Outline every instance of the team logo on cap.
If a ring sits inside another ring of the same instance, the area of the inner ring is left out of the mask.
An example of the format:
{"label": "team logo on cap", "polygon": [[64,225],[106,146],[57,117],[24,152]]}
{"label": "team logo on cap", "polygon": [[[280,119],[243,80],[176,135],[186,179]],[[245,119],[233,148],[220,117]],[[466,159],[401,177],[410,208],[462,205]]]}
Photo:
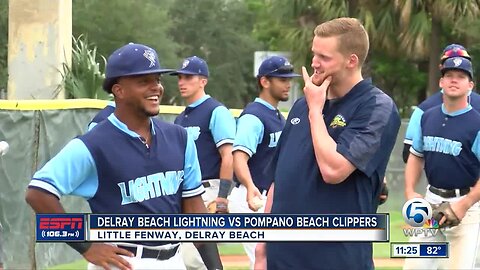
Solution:
{"label": "team logo on cap", "polygon": [[184,60],[182,64],[182,68],[180,69],[182,69],[186,68],[189,64],[189,60],[185,59],[187,60]]}
{"label": "team logo on cap", "polygon": [[287,60],[286,59],[284,65],[287,66],[291,65],[289,61]]}
{"label": "team logo on cap", "polygon": [[153,50],[148,49],[146,50],[145,50],[143,55],[146,59],[150,61],[149,68],[153,67],[154,66],[155,66],[156,59],[155,54]]}
{"label": "team logo on cap", "polygon": [[462,63],[462,59],[460,58],[454,58],[453,61],[455,67],[457,67],[461,65]]}

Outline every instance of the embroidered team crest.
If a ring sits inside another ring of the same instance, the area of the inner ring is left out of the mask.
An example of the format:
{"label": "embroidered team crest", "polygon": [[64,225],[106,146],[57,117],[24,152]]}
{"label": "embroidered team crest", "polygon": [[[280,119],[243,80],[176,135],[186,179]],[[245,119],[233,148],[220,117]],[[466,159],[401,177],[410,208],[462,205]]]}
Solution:
{"label": "embroidered team crest", "polygon": [[145,50],[143,55],[146,59],[150,61],[149,68],[153,67],[154,66],[155,66],[156,59],[155,54],[152,50],[148,49],[146,50]]}
{"label": "embroidered team crest", "polygon": [[189,64],[189,60],[184,60],[182,64],[182,68],[180,69],[182,69],[186,68]]}
{"label": "embroidered team crest", "polygon": [[346,125],[346,121],[344,117],[341,114],[337,114],[332,121],[329,126],[333,128],[340,127],[345,127]]}
{"label": "embroidered team crest", "polygon": [[462,59],[458,57],[453,59],[454,65],[456,67],[460,66],[462,63]]}

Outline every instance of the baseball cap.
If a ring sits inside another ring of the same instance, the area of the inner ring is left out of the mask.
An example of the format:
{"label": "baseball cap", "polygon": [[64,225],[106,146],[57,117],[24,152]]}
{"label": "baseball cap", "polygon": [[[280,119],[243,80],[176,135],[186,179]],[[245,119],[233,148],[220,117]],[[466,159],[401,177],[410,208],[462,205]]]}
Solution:
{"label": "baseball cap", "polygon": [[446,59],[454,57],[463,57],[471,61],[471,57],[464,46],[457,44],[448,44],[444,49],[441,56],[440,61],[442,65],[444,63]]}
{"label": "baseball cap", "polygon": [[142,44],[129,43],[114,51],[109,57],[106,66],[105,79],[103,83],[103,87],[107,92],[111,92],[111,88],[119,77],[135,75],[166,73],[173,71],[173,69],[163,69],[160,64],[157,53],[154,49]]}
{"label": "baseball cap", "polygon": [[169,74],[172,75],[184,74],[191,75],[199,75],[207,77],[209,76],[209,73],[208,66],[205,60],[199,57],[195,56],[192,56],[185,59],[184,60],[180,68]]}
{"label": "baseball cap", "polygon": [[452,58],[448,58],[444,63],[441,70],[442,77],[447,71],[452,70],[459,70],[463,71],[469,75],[472,80],[473,78],[473,71],[472,64],[470,60],[462,57],[454,57]]}
{"label": "baseball cap", "polygon": [[300,77],[300,75],[293,72],[294,68],[289,62],[286,58],[279,56],[271,56],[263,61],[260,66],[258,70],[257,79],[264,76],[271,77],[281,77],[285,78]]}

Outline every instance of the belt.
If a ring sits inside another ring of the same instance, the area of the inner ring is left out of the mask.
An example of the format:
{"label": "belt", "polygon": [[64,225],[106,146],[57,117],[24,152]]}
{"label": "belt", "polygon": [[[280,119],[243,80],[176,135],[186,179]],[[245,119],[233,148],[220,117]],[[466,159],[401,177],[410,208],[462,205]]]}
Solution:
{"label": "belt", "polygon": [[449,190],[445,189],[437,188],[433,186],[429,186],[429,188],[428,188],[431,192],[444,198],[451,198],[463,196],[469,193],[470,192],[470,188],[457,189],[453,189]]}
{"label": "belt", "polygon": [[[177,252],[179,245],[177,245],[173,248],[169,249],[156,250],[158,249],[151,249],[144,246],[143,248],[142,257],[140,258],[152,258],[163,261],[163,260],[167,260],[174,256]],[[118,245],[119,248],[125,249],[133,253],[133,254],[137,254],[137,247],[127,246]]]}

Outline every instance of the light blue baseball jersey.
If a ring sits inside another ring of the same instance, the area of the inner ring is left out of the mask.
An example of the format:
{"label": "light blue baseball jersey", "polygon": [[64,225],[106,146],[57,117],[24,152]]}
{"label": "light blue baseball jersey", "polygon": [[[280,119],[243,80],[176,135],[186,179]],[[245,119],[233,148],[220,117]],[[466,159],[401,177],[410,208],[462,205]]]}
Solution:
{"label": "light blue baseball jersey", "polygon": [[242,151],[246,153],[250,156],[248,163],[249,168],[252,179],[256,186],[261,190],[268,190],[273,180],[273,173],[265,169],[270,163],[272,159],[283,128],[285,125],[285,120],[282,114],[273,106],[261,98],[256,98],[254,102],[247,105],[238,119],[236,136],[233,147],[233,151]]}
{"label": "light blue baseball jersey", "polygon": [[[443,104],[443,89],[428,98],[417,106],[413,112],[410,118],[407,128],[404,141],[405,144],[412,145],[413,135],[419,131],[417,130],[420,126],[420,120],[424,112],[431,108]],[[478,93],[471,91],[469,95],[469,103],[472,107],[474,109],[480,112],[480,96]]]}
{"label": "light blue baseball jersey", "polygon": [[[83,135],[70,141],[60,152],[35,173],[29,187],[41,189],[54,195],[59,198],[64,195],[75,195],[83,197],[88,200],[92,213],[107,214],[172,214],[181,213],[181,203],[182,199],[201,195],[204,191],[201,181],[201,175],[195,145],[192,139],[183,128],[151,117],[151,127],[152,137],[150,145],[144,144],[138,134],[132,131],[112,113],[106,121],[99,123],[95,128]],[[151,245],[159,245],[159,242],[148,242],[140,244]]]}
{"label": "light blue baseball jersey", "polygon": [[106,107],[98,112],[91,121],[88,125],[87,130],[88,131],[89,131],[99,123],[104,120],[106,119],[114,112],[116,105],[114,101],[109,101]]}
{"label": "light blue baseball jersey", "polygon": [[447,113],[443,104],[426,111],[422,116],[419,126],[414,129],[416,131],[413,135],[413,144],[409,151],[416,156],[424,158],[425,164],[425,171],[429,184],[438,188],[449,189],[454,189],[469,188],[474,186],[479,178],[480,170],[480,113],[472,109],[471,105],[464,109],[451,113]]}
{"label": "light blue baseball jersey", "polygon": [[221,103],[207,95],[206,95],[195,102],[186,107],[184,111],[176,118],[174,123],[183,126],[195,141],[202,174],[202,179],[218,179],[220,171],[221,157],[218,151],[219,147],[225,144],[233,144],[236,126],[235,119],[229,110]]}

